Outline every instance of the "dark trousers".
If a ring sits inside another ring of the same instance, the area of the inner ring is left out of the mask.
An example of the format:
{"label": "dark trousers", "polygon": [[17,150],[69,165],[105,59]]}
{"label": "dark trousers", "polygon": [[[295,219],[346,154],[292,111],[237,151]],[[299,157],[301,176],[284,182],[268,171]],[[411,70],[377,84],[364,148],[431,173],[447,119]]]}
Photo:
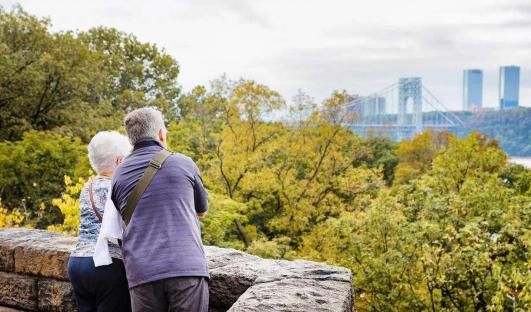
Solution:
{"label": "dark trousers", "polygon": [[95,267],[92,257],[70,257],[68,264],[68,272],[69,278],[73,286],[79,312],[107,312],[131,312],[131,305],[127,280],[124,265],[122,261],[114,258],[111,265]]}
{"label": "dark trousers", "polygon": [[134,312],[208,312],[209,295],[208,282],[207,278],[203,277],[176,277],[156,281],[140,285],[135,287],[130,290],[132,303],[132,308]]}

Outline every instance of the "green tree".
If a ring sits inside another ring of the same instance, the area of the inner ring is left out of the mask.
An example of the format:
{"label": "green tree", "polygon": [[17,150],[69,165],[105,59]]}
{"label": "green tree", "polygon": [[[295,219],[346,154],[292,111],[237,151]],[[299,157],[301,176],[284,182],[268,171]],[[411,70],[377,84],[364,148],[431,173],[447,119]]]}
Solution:
{"label": "green tree", "polygon": [[214,81],[210,90],[202,86],[198,86],[182,96],[179,100],[179,119],[169,124],[169,138],[170,144],[174,150],[181,152],[191,157],[202,166],[207,164],[215,155],[219,134],[223,128],[224,122],[223,116],[227,106],[227,98],[221,94],[216,90],[215,86],[218,82]]}
{"label": "green tree", "polygon": [[39,19],[24,12],[20,7],[10,13],[0,10],[0,140],[11,140],[20,139],[25,131],[33,129],[40,130],[47,130],[67,124],[72,120],[73,114],[89,108],[85,99],[89,96],[94,82],[100,77],[97,57],[70,32],[53,33],[49,32],[50,22],[44,19]]}
{"label": "green tree", "polygon": [[[51,200],[59,196],[63,188],[63,182],[64,176],[71,176],[75,178],[89,175],[89,167],[85,147],[78,138],[66,137],[51,133],[30,131],[25,133],[21,141],[0,143],[0,196],[5,207],[12,210],[17,208],[25,212],[30,213],[30,217],[35,218],[36,226],[40,228],[53,223],[62,223],[60,212],[51,206]],[[51,213],[42,214],[42,205],[49,206]]]}
{"label": "green tree", "polygon": [[353,268],[356,299],[356,309],[364,311],[527,311],[531,307],[529,258],[531,199],[519,185],[526,185],[525,173],[519,171],[513,172],[511,182],[507,177],[506,156],[495,142],[477,133],[464,139],[450,138],[431,161],[425,161],[429,168],[414,179],[389,189],[379,187],[378,196],[364,209],[359,208],[332,216],[314,226],[308,227],[296,256],[334,263]]}
{"label": "green tree", "polygon": [[371,168],[381,168],[385,180],[388,185],[391,185],[394,179],[395,169],[399,162],[399,158],[396,151],[397,147],[397,143],[386,137],[377,136],[373,137],[369,137],[361,143],[366,147],[367,154],[361,157],[354,165],[359,166],[366,165]]}
{"label": "green tree", "polygon": [[416,136],[410,140],[405,140],[399,143],[396,151],[399,161],[396,167],[394,176],[395,176],[395,184],[402,184],[420,176],[428,171],[431,167],[432,161],[441,149],[447,146],[449,140],[453,135],[449,133],[445,132],[440,133],[436,132],[426,131],[421,134]]}
{"label": "green tree", "polygon": [[234,225],[234,221],[237,220],[241,223],[245,223],[247,219],[246,215],[247,209],[246,205],[235,201],[226,196],[213,193],[209,193],[209,204],[210,202],[209,212],[205,217],[201,219],[203,235],[202,239],[205,244],[214,245],[216,246],[243,249],[244,245],[240,238],[239,233]]}
{"label": "green tree", "polygon": [[528,169],[521,165],[512,164],[507,166],[507,168],[502,172],[501,177],[506,184],[511,188],[515,189],[518,194],[527,195],[531,195],[531,170]]}
{"label": "green tree", "polygon": [[433,167],[430,172],[408,186],[401,189],[399,200],[405,207],[404,211],[407,218],[415,224],[423,225],[417,231],[417,248],[420,252],[419,262],[426,281],[426,286],[430,295],[429,305],[433,311],[446,307],[450,309],[479,311],[517,309],[522,311],[529,309],[531,302],[527,285],[531,277],[529,273],[527,260],[529,255],[529,231],[528,220],[531,207],[530,198],[517,195],[513,190],[507,187],[501,177],[506,165],[506,157],[495,141],[491,141],[486,137],[475,133],[464,139],[451,139],[448,146],[433,161]]}
{"label": "green tree", "polygon": [[137,107],[149,105],[161,108],[169,120],[174,119],[180,90],[176,81],[179,70],[177,63],[173,58],[152,44],[139,42],[133,35],[128,35],[111,28],[95,28],[83,33],[76,34],[72,32],[50,32],[50,21],[30,15],[18,6],[11,12],[0,10],[0,141],[21,139],[25,131],[32,130],[46,131],[51,130],[64,135],[79,136],[85,143],[100,129],[115,129],[119,127],[126,112]]}
{"label": "green tree", "polygon": [[126,112],[142,106],[151,105],[159,107],[168,119],[173,119],[177,108],[177,103],[180,93],[180,89],[177,83],[177,78],[179,71],[179,67],[175,59],[153,44],[140,42],[134,35],[121,32],[113,28],[97,27],[79,34],[80,39],[88,49],[100,57],[99,66],[103,79],[100,86],[92,95],[92,101],[97,103],[109,101],[113,108],[122,112]]}

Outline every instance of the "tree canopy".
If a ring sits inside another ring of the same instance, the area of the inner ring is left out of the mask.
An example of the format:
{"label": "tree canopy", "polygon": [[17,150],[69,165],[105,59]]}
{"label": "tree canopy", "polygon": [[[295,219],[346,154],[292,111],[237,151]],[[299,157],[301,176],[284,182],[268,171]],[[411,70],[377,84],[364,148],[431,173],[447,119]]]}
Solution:
{"label": "tree canopy", "polygon": [[177,63],[173,58],[152,44],[140,42],[135,36],[123,33],[111,28],[98,27],[79,33],[50,31],[51,21],[32,16],[19,7],[9,12],[0,9],[0,141],[21,139],[25,131],[32,130],[46,131],[53,130],[62,134],[78,136],[87,141],[98,129],[119,127],[125,112],[141,106],[152,105],[160,108],[169,118],[173,118],[180,92],[176,81],[179,71]]}

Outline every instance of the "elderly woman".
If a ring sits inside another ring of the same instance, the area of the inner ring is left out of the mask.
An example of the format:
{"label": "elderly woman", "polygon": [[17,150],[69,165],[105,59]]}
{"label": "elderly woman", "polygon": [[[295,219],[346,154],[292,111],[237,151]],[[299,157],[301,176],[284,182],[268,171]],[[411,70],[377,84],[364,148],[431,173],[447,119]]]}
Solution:
{"label": "elderly woman", "polygon": [[93,137],[88,146],[88,154],[91,166],[98,175],[85,184],[80,195],[80,221],[78,242],[70,257],[68,265],[68,274],[73,287],[79,311],[131,311],[130,299],[124,265],[120,248],[117,244],[109,243],[109,249],[113,262],[107,266],[95,267],[92,257],[100,229],[105,205],[111,186],[111,177],[115,169],[126,155],[130,152],[131,148],[127,138],[117,132],[101,131]]}

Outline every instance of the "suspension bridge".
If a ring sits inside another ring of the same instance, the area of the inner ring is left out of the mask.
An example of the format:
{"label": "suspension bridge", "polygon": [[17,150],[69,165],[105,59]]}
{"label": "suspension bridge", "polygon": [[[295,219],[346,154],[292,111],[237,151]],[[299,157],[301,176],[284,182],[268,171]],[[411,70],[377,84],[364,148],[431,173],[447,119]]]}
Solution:
{"label": "suspension bridge", "polygon": [[354,113],[356,117],[351,127],[354,132],[362,136],[375,135],[384,135],[396,140],[408,139],[418,133],[428,129],[435,131],[451,131],[463,126],[463,121],[446,107],[431,91],[422,84],[421,78],[416,77],[400,78],[398,82],[368,96],[360,96],[354,95],[346,105],[346,112]]}

